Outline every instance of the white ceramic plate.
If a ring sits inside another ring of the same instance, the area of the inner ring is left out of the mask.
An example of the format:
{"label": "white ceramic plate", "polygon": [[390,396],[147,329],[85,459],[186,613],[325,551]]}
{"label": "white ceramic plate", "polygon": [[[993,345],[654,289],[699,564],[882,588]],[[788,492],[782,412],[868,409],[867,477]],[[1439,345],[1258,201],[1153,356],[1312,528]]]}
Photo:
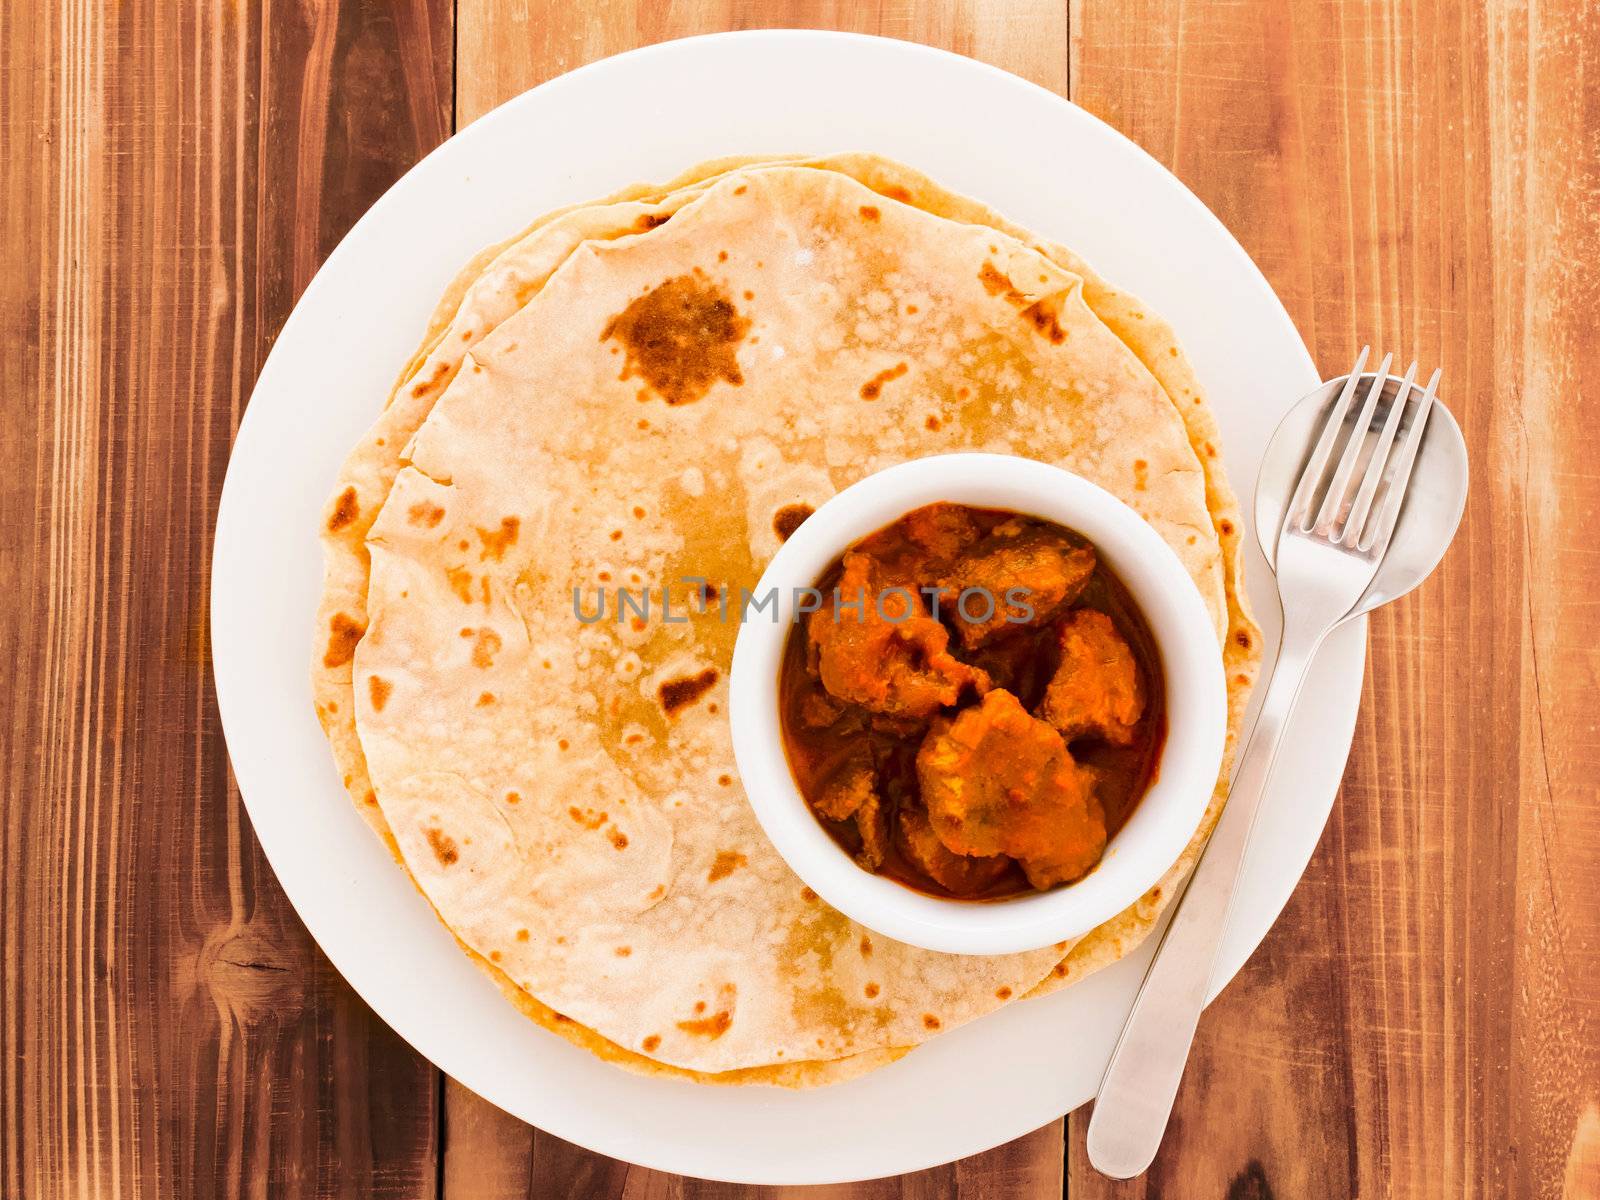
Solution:
{"label": "white ceramic plate", "polygon": [[[429,310],[461,263],[542,212],[723,154],[871,150],[899,158],[1071,247],[1174,323],[1219,416],[1231,480],[1248,504],[1266,439],[1287,407],[1318,382],[1304,345],[1263,277],[1217,219],[1156,161],[1104,124],[1044,89],[971,60],[896,41],[822,33],[750,32],[678,41],[608,59],[549,82],[492,112],[428,156],[374,205],[328,259],[281,332],[241,423],[221,502],[214,555],[212,625],[218,698],[233,765],[256,832],[291,901],[331,961],[387,1023],[453,1078],[519,1117],[583,1146],[651,1167],[718,1179],[770,1183],[842,1181],[919,1169],[983,1150],[1028,1132],[1091,1099],[1150,949],[1044,1001],[1019,1003],[938,1038],[893,1066],[846,1085],[802,1093],[645,1079],[605,1064],[524,1020],[464,956],[346,799],[312,710],[308,673],[321,568],[317,523],[343,457],[377,413],[397,370],[420,339]],[[1286,743],[1214,985],[1220,990],[1264,936],[1296,884],[1319,837],[1348,753],[1363,671],[1365,626],[1342,629],[1322,650]],[[1279,622],[1271,579],[1247,535],[1254,606],[1273,646]]]}

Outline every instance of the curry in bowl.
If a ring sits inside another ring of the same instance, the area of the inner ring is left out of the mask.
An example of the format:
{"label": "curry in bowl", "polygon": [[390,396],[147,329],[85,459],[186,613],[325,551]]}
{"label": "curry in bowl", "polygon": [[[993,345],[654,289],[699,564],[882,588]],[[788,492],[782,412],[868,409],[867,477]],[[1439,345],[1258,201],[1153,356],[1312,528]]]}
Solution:
{"label": "curry in bowl", "polygon": [[1014,512],[938,502],[918,509],[852,545],[819,579],[786,642],[779,691],[785,750],[799,789],[819,822],[861,867],[938,897],[1000,899],[1068,884],[1090,872],[1154,780],[1166,729],[1163,678],[1153,636],[1129,593],[1087,540],[1059,524]]}

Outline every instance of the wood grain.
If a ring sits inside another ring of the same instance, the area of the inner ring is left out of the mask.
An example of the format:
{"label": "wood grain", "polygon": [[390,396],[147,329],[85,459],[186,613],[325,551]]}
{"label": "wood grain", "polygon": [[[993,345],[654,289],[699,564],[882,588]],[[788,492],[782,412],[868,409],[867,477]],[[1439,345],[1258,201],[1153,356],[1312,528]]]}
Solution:
{"label": "wood grain", "polygon": [[1436,576],[1416,594],[1373,618],[1364,706],[1342,795],[1312,867],[1265,945],[1206,1018],[1171,1136],[1143,1182],[1110,1187],[1081,1158],[1083,1114],[1072,1118],[1071,1195],[1592,1196],[1600,1153],[1600,906],[1600,791],[1597,786],[1595,599],[1600,567],[1590,531],[1600,506],[1593,306],[1596,284],[1600,15],[1591,4],[1463,7],[1384,1],[1341,6],[1080,0],[1073,8],[1075,98],[1145,145],[1190,184],[1242,240],[1280,291],[1326,375],[1343,370],[1363,340],[1445,368],[1444,397],[1464,426],[1476,475],[1461,536]]}
{"label": "wood grain", "polygon": [[435,1183],[436,1073],[366,1011],[316,952],[257,849],[230,781],[211,686],[205,631],[210,535],[231,437],[272,336],[331,244],[401,169],[450,130],[450,4],[191,5],[77,2],[0,4],[0,338],[0,446],[8,466],[0,478],[0,662],[5,798],[0,830],[0,1196],[21,1197],[430,1196]]}
{"label": "wood grain", "polygon": [[1366,339],[1445,367],[1445,397],[1467,431],[1476,477],[1461,538],[1433,581],[1373,622],[1365,703],[1345,788],[1312,867],[1270,938],[1206,1018],[1165,1151],[1145,1180],[1112,1186],[1083,1162],[1080,1115],[986,1155],[903,1179],[810,1192],[836,1197],[1268,1196],[1600,1196],[1600,617],[1600,412],[1595,311],[1600,281],[1600,11],[1584,0],[1283,0],[884,0],[861,4],[771,0],[325,0],[15,1],[0,4],[0,558],[7,586],[0,622],[0,776],[0,1197],[72,1196],[727,1197],[787,1192],[702,1183],[630,1167],[532,1130],[440,1077],[375,1020],[322,960],[275,885],[228,781],[204,638],[209,536],[231,436],[271,338],[316,267],[364,205],[448,131],[527,87],[606,54],[689,33],[775,25],[851,29],[925,41],[990,61],[1076,99],[1146,146],[1214,208],[1266,271],[1329,374]]}

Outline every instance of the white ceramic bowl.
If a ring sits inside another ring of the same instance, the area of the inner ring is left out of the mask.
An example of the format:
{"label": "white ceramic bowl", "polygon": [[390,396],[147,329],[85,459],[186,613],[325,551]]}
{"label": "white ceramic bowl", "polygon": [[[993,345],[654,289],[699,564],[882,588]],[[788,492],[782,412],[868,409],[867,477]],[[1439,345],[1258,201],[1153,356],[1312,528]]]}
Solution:
{"label": "white ceramic bowl", "polygon": [[[736,759],[747,796],[765,832],[799,877],[837,910],[883,935],[929,949],[966,954],[997,954],[1033,949],[1083,934],[1129,906],[1161,877],[1193,835],[1215,785],[1226,736],[1226,693],[1221,657],[1211,619],[1194,584],[1172,550],[1146,522],[1110,493],[1078,476],[1038,461],[1003,455],[971,453],[915,459],[867,477],[828,500],[779,549],[758,584],[757,596],[778,592],[776,611],[753,612],[738,634],[730,682],[730,718]],[[808,588],[849,545],[918,507],[938,501],[1013,510],[1057,522],[1086,536],[1132,594],[1153,633],[1165,677],[1168,732],[1155,782],[1113,838],[1100,865],[1081,880],[1048,892],[989,902],[954,901],[926,895],[861,869],[818,823],[799,792],[784,751],[779,719],[778,682],[785,641],[796,615],[795,589]]]}

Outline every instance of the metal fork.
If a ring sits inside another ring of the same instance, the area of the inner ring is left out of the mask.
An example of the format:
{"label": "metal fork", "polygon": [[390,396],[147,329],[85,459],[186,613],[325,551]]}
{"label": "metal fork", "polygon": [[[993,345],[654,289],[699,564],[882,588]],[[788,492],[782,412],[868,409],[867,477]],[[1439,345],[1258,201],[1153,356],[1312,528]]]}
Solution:
{"label": "metal fork", "polygon": [[[1329,632],[1353,612],[1373,579],[1393,537],[1441,376],[1437,369],[1414,404],[1416,363],[1409,368],[1380,425],[1376,423],[1393,355],[1386,356],[1374,376],[1362,376],[1370,349],[1363,348],[1304,466],[1279,533],[1275,563],[1285,623],[1277,663],[1230,792],[1227,813],[1204,852],[1152,961],[1103,1078],[1086,1136],[1090,1163],[1113,1178],[1129,1178],[1146,1170],[1159,1147],[1207,995],[1257,811],[1268,784],[1281,738],[1312,657]],[[1371,378],[1358,414],[1351,421],[1351,411],[1365,378]]]}

